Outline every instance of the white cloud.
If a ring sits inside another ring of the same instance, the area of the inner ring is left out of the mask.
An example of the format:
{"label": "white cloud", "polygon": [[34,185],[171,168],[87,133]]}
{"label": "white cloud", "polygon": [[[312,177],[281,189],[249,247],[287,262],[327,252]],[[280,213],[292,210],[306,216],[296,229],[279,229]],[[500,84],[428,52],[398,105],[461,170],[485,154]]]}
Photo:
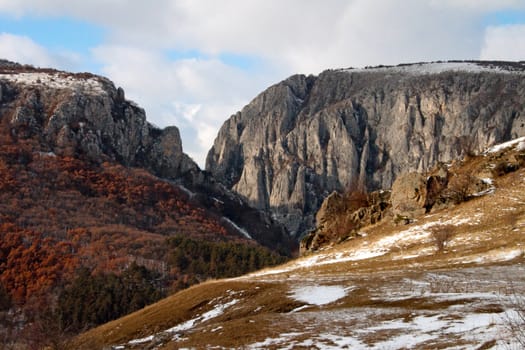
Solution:
{"label": "white cloud", "polygon": [[7,33],[0,33],[0,57],[13,61],[36,65],[39,66],[48,66],[54,63],[46,49],[37,44],[29,38],[24,36],[18,36]]}
{"label": "white cloud", "polygon": [[[28,14],[36,16],[69,16],[100,25],[106,29],[105,42],[93,50],[93,54],[101,65],[103,73],[125,88],[127,95],[145,107],[150,121],[161,126],[175,124],[180,128],[185,150],[202,165],[219,127],[226,119],[267,86],[295,73],[320,73],[323,69],[446,59],[523,59],[523,27],[516,26],[484,28],[486,15],[498,11],[525,10],[525,1],[518,0],[249,0],[198,1],[194,0],[157,0],[153,2],[117,0],[68,1],[58,0],[0,0],[0,11],[20,16]],[[10,45],[0,52],[16,52],[15,56],[39,61],[38,65],[56,65],[57,61],[68,61],[63,57],[52,56],[43,48],[26,43],[27,54]],[[242,69],[219,59],[225,53],[256,58],[258,63],[256,69]],[[171,59],[165,53],[169,51],[199,51],[199,59]]]}
{"label": "white cloud", "polygon": [[525,5],[522,0],[431,0],[434,6],[445,8],[454,9],[462,9],[470,11],[478,12],[482,12],[499,11],[509,9],[521,9],[525,8]]}
{"label": "white cloud", "polygon": [[521,25],[514,25],[490,27],[486,29],[483,47],[481,53],[481,59],[488,60],[510,60],[521,61],[525,60],[525,24]]}
{"label": "white cloud", "polygon": [[148,120],[161,127],[175,125],[180,127],[184,150],[202,166],[219,128],[226,118],[238,110],[264,86],[273,81],[274,77],[270,77],[229,66],[215,58],[203,59],[184,59],[172,61],[160,53],[144,49],[119,46],[102,46],[93,50],[93,54],[103,66],[103,74],[109,76],[118,84],[125,87],[127,98],[134,100],[144,107],[147,113]]}
{"label": "white cloud", "polygon": [[30,38],[26,36],[22,36],[5,33],[0,33],[0,58],[1,58],[25,64],[30,64],[39,67],[52,67],[67,70],[74,70],[82,59],[80,55],[70,52],[65,51],[61,52],[51,52],[46,48],[36,43]]}

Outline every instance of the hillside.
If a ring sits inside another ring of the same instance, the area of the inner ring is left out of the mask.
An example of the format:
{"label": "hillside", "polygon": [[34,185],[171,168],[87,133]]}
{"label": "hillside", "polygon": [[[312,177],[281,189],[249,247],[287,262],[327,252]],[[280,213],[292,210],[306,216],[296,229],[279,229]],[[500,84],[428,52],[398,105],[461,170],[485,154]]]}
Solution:
{"label": "hillside", "polygon": [[[223,187],[202,171],[183,153],[178,130],[174,127],[159,129],[147,123],[144,110],[125,98],[124,91],[105,78],[86,73],[76,74],[0,61],[0,348],[48,345],[55,333],[63,338],[135,310],[173,292],[210,278],[236,276],[258,268],[286,260],[294,246],[283,228]],[[130,289],[124,296],[119,289]],[[87,286],[95,290],[91,295]],[[83,284],[87,290],[78,289]]]}
{"label": "hillside", "polygon": [[242,195],[255,207],[269,211],[298,239],[314,227],[314,216],[324,199],[332,192],[358,188],[367,191],[389,189],[399,174],[410,171],[427,171],[439,162],[446,162],[470,152],[478,153],[491,145],[525,135],[525,95],[524,64],[515,62],[435,62],[360,69],[327,70],[318,76],[295,75],[268,88],[224,123],[207,158],[206,169],[227,187]]}
{"label": "hillside", "polygon": [[485,175],[490,174],[492,188],[457,205],[422,215],[406,225],[394,223],[393,216],[376,224],[362,228],[359,236],[274,268],[267,269],[237,278],[207,282],[176,294],[142,310],[92,330],[75,339],[69,348],[92,349],[112,348],[117,349],[235,348],[252,349],[264,348],[383,349],[517,349],[523,347],[525,275],[524,259],[525,209],[525,169],[522,164],[518,167],[507,167],[509,160],[523,158],[525,140],[519,140],[493,148],[478,156],[466,158],[455,165],[462,169],[486,169]]}

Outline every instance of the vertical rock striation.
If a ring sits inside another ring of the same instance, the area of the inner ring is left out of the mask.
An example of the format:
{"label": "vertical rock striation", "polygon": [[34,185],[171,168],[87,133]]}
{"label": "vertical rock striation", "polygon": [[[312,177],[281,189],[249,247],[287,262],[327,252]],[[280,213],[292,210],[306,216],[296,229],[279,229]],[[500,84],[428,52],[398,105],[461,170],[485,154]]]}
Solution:
{"label": "vertical rock striation", "polygon": [[267,89],[223,124],[207,158],[206,169],[220,181],[246,198],[253,206],[270,212],[294,234],[299,236],[313,227],[314,215],[325,197],[333,191],[350,190],[356,188],[370,190],[390,188],[399,173],[411,171],[424,172],[439,161],[448,161],[470,152],[478,152],[492,144],[525,135],[525,64],[504,62],[445,62],[362,69],[330,70],[316,76],[295,75]]}

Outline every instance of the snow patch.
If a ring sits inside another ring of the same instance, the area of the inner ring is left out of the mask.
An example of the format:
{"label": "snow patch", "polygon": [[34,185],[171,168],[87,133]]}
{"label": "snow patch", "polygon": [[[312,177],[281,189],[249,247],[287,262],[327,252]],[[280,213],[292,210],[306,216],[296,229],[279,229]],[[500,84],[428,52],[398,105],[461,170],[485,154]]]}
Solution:
{"label": "snow patch", "polygon": [[[174,339],[178,338],[177,332],[178,333],[189,330],[195,327],[198,323],[202,323],[219,316],[223,314],[226,309],[234,305],[240,301],[237,299],[233,299],[226,303],[220,303],[216,305],[213,309],[204,313],[203,314],[173,327],[152,335],[142,338],[130,340],[126,345],[134,345],[148,343],[153,341],[157,338],[163,335],[173,336]],[[122,344],[117,346],[123,346]]]}
{"label": "snow patch", "polygon": [[145,343],[152,341],[154,338],[153,334],[152,336],[151,334],[150,336],[138,339],[135,339],[128,342],[129,345],[133,345]]}
{"label": "snow patch", "polygon": [[341,286],[320,286],[303,286],[295,287],[292,291],[292,296],[295,300],[318,306],[329,304],[338,300],[346,296],[348,290]]}
{"label": "snow patch", "polygon": [[480,73],[485,72],[490,73],[525,74],[523,71],[515,71],[502,68],[503,67],[482,65],[472,62],[434,62],[430,63],[423,63],[389,67],[381,67],[349,69],[343,70],[350,73],[356,72],[363,73],[361,72],[370,73],[402,73],[416,75],[422,75],[437,74],[447,72],[459,72]]}
{"label": "snow patch", "polygon": [[[295,332],[292,332],[288,333],[283,333],[277,338],[266,338],[264,341],[255,343],[248,346],[249,349],[263,349],[278,345],[285,343],[289,343],[293,339],[303,334],[301,333]],[[281,349],[291,349],[292,345],[289,346],[291,347],[278,347]]]}
{"label": "snow patch", "polygon": [[486,154],[491,153],[495,153],[499,152],[508,148],[515,147],[516,150],[520,151],[525,150],[525,137],[521,137],[510,141],[496,145],[495,145],[490,148],[485,152]]}
{"label": "snow patch", "polygon": [[94,94],[101,94],[105,93],[103,86],[99,79],[95,77],[86,78],[82,78],[72,75],[58,72],[54,73],[36,72],[29,73],[0,74],[0,79],[9,81],[20,84],[34,86],[47,86],[51,88],[58,89],[79,90],[83,92]]}
{"label": "snow patch", "polygon": [[188,195],[190,199],[194,197],[195,195],[195,193],[189,190],[189,189],[182,185],[177,185],[179,188],[181,190]]}
{"label": "snow patch", "polygon": [[469,260],[472,262],[480,263],[495,262],[500,262],[513,260],[520,257],[524,254],[523,250],[519,249],[503,249],[499,250],[493,251],[477,256],[475,256]]}
{"label": "snow patch", "polygon": [[489,185],[493,185],[493,179],[491,178],[482,178],[481,181],[485,184]]}
{"label": "snow patch", "polygon": [[219,304],[213,309],[209,311],[202,314],[202,315],[171,328],[166,330],[165,332],[170,333],[175,333],[185,331],[190,329],[194,327],[194,325],[198,322],[202,323],[211,319],[219,316],[228,308],[236,304],[240,300],[234,299],[229,302],[224,304]]}
{"label": "snow patch", "polygon": [[232,226],[239,232],[244,236],[249,239],[251,239],[253,240],[252,236],[243,228],[239,226],[235,223],[226,217],[222,217],[222,219]]}

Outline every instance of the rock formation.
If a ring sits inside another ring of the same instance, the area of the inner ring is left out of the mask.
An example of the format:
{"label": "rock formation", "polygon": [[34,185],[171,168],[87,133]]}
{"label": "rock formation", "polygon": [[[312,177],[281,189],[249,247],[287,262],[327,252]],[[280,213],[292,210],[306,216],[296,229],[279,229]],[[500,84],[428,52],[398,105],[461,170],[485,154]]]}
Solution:
{"label": "rock formation", "polygon": [[410,218],[424,214],[426,210],[425,205],[427,201],[427,177],[423,174],[415,172],[403,174],[396,178],[392,187],[392,194],[391,199],[394,216]]}
{"label": "rock formation", "polygon": [[360,192],[353,192],[342,194],[335,192],[326,197],[316,215],[316,228],[305,236],[300,243],[300,255],[310,251],[314,251],[329,244],[339,243],[348,239],[359,236],[359,229],[366,226],[376,223],[385,218],[390,212],[391,206],[390,195],[390,191],[379,190],[367,194]]}
{"label": "rock formation", "polygon": [[187,172],[198,172],[198,166],[183,152],[179,131],[175,126],[161,130],[147,122],[144,110],[132,102],[125,99],[124,91],[105,78],[89,74],[74,74],[51,70],[45,70],[5,63],[0,66],[0,111],[3,127],[9,128],[13,138],[33,138],[38,141],[42,151],[71,156],[81,155],[94,162],[116,161],[129,166],[145,167],[162,177],[176,178]]}
{"label": "rock formation", "polygon": [[239,196],[215,181],[212,177],[199,169],[195,162],[183,152],[179,130],[175,127],[160,129],[147,122],[144,110],[133,102],[126,100],[124,91],[105,78],[87,73],[75,74],[49,69],[40,69],[0,60],[0,128],[15,144],[19,139],[32,142],[34,152],[75,157],[94,163],[117,162],[126,166],[144,168],[157,176],[180,186],[185,191],[191,193],[191,199],[208,210],[210,215],[216,215],[233,231],[237,230],[240,236],[248,236],[267,246],[289,254],[292,243],[284,228],[267,214],[251,207]]}
{"label": "rock formation", "polygon": [[495,143],[525,135],[525,64],[500,62],[446,62],[360,69],[328,70],[317,76],[295,75],[267,89],[223,125],[208,155],[206,167],[217,179],[246,198],[253,206],[272,213],[275,218],[286,225],[291,233],[299,237],[313,227],[314,215],[325,197],[332,192],[358,188],[368,191],[391,187],[398,174],[414,171],[424,172],[439,162],[445,162],[470,153],[475,153]]}

